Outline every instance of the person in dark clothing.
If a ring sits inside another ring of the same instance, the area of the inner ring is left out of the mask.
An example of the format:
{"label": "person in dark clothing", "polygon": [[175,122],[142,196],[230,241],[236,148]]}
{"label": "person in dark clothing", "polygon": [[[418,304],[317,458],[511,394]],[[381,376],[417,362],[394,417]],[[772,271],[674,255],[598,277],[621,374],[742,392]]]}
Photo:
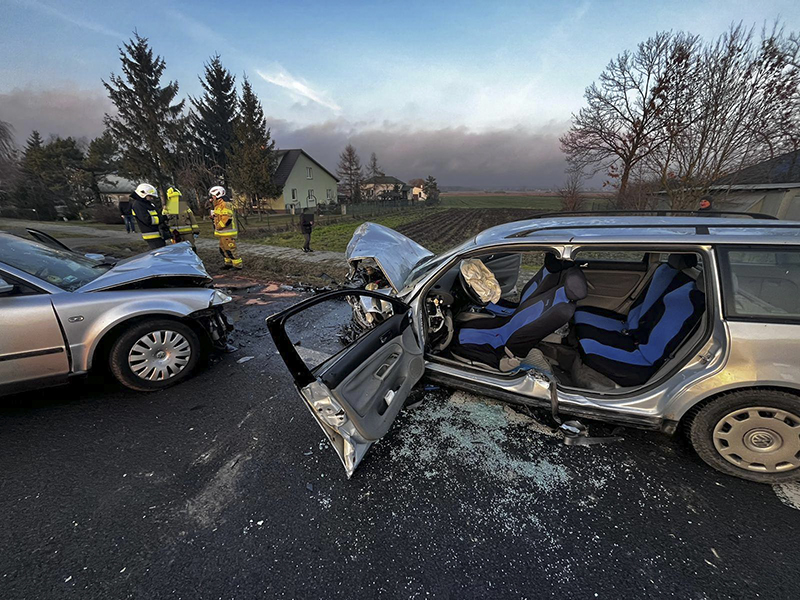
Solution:
{"label": "person in dark clothing", "polygon": [[699,211],[709,211],[713,210],[713,205],[712,201],[713,199],[711,195],[705,195],[701,197],[699,205]]}
{"label": "person in dark clothing", "polygon": [[304,244],[303,251],[306,252],[314,252],[310,247],[311,234],[314,226],[314,215],[312,211],[309,207],[305,207],[301,215],[300,226],[304,239]]}
{"label": "person in dark clothing", "polygon": [[135,223],[135,219],[132,213],[131,204],[134,198],[134,194],[131,194],[131,198],[124,198],[119,201],[119,207],[120,213],[124,220],[126,231],[128,234],[136,232]]}
{"label": "person in dark clothing", "polygon": [[166,244],[159,227],[160,223],[159,212],[154,202],[157,198],[157,193],[155,188],[151,184],[143,183],[137,187],[135,192],[132,196],[133,199],[131,209],[142,233],[142,237],[151,249],[157,249],[165,246]]}

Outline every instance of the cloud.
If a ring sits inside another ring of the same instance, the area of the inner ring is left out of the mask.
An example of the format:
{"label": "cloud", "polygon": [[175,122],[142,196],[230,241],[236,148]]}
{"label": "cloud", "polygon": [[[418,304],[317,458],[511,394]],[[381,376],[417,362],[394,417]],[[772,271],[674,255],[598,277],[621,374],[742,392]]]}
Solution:
{"label": "cloud", "polygon": [[49,5],[33,0],[13,0],[19,5],[39,12],[61,20],[92,32],[123,40],[127,39],[127,36],[119,32],[104,26],[94,21],[77,17],[73,14],[69,14]]}
{"label": "cloud", "polygon": [[558,136],[569,124],[554,124],[542,130],[519,127],[476,132],[463,127],[430,129],[414,129],[397,123],[355,124],[341,119],[299,128],[284,120],[271,119],[269,124],[278,145],[283,148],[303,148],[330,170],[335,172],[339,154],[347,143],[353,143],[364,163],[374,151],[385,171],[404,180],[432,175],[443,185],[456,185],[484,189],[510,187],[551,188],[563,184],[565,163],[559,148]]}
{"label": "cloud", "polygon": [[257,69],[256,72],[261,78],[270,83],[289,90],[294,95],[304,98],[322,106],[330,109],[337,113],[341,112],[341,107],[334,102],[325,98],[326,94],[316,91],[303,81],[294,77],[286,71],[279,67],[276,73],[269,74]]}
{"label": "cloud", "polygon": [[16,141],[20,146],[35,128],[46,138],[51,135],[82,137],[95,137],[103,132],[103,113],[114,111],[114,107],[102,89],[82,89],[73,84],[65,84],[57,88],[42,90],[35,90],[31,88],[16,88],[6,93],[0,93],[0,119],[12,123]]}
{"label": "cloud", "polygon": [[227,47],[231,46],[220,33],[202,22],[174,8],[168,8],[163,11],[171,20],[178,23],[183,29],[188,34],[194,39],[200,42],[207,43],[211,41],[225,45]]}
{"label": "cloud", "polygon": [[[506,187],[552,188],[563,183],[565,166],[557,137],[568,128],[568,121],[556,121],[540,127],[500,127],[479,131],[465,127],[448,127],[412,126],[405,121],[354,121],[338,117],[319,123],[301,126],[291,121],[273,118],[268,119],[273,138],[281,148],[303,148],[329,170],[335,171],[340,153],[348,142],[354,144],[364,162],[375,151],[385,172],[405,180],[432,175],[443,185],[467,186],[476,189],[498,189]],[[67,84],[46,90],[19,88],[0,94],[0,119],[12,123],[18,145],[22,145],[34,128],[45,137],[55,135],[92,138],[103,132],[103,113],[113,112],[114,108],[101,88],[85,89],[73,84]]]}

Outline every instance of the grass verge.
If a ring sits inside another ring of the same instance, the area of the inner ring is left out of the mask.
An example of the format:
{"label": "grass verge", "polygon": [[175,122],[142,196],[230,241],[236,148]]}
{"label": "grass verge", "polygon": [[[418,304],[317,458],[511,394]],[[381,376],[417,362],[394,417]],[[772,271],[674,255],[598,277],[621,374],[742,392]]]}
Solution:
{"label": "grass verge", "polygon": [[[308,263],[300,261],[245,255],[244,260],[245,267],[240,274],[246,277],[258,280],[278,282],[301,286],[325,286],[343,282],[348,270],[344,261],[338,261],[318,263]],[[80,248],[81,252],[92,252],[119,259],[127,258],[146,251],[138,247],[132,248],[124,243],[118,244],[96,244]],[[212,275],[231,274],[236,272],[221,269],[223,263],[218,251],[214,249],[199,248],[198,254],[203,261],[208,272]]]}

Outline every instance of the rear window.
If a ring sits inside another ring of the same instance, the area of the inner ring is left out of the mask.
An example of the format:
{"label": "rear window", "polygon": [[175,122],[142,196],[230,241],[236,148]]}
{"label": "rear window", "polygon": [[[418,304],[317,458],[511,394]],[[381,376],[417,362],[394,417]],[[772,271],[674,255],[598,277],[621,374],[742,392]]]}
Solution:
{"label": "rear window", "polygon": [[800,321],[800,249],[772,248],[749,248],[722,248],[720,252],[724,286],[726,312],[727,316],[782,321]]}

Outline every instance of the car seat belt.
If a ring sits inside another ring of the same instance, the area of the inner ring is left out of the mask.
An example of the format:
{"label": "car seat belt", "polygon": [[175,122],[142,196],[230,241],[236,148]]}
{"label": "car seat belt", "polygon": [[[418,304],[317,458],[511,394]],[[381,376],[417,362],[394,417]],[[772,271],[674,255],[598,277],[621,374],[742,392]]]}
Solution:
{"label": "car seat belt", "polygon": [[507,358],[501,359],[501,363],[507,361],[508,366],[512,366],[516,361],[517,365],[506,372],[511,373],[524,372],[528,373],[532,371],[538,374],[548,381],[549,385],[551,412],[553,420],[560,425],[562,421],[559,415],[558,406],[558,402],[557,383],[550,365],[542,353],[536,349],[532,349],[524,359],[520,359],[513,354],[507,347],[503,347]]}

